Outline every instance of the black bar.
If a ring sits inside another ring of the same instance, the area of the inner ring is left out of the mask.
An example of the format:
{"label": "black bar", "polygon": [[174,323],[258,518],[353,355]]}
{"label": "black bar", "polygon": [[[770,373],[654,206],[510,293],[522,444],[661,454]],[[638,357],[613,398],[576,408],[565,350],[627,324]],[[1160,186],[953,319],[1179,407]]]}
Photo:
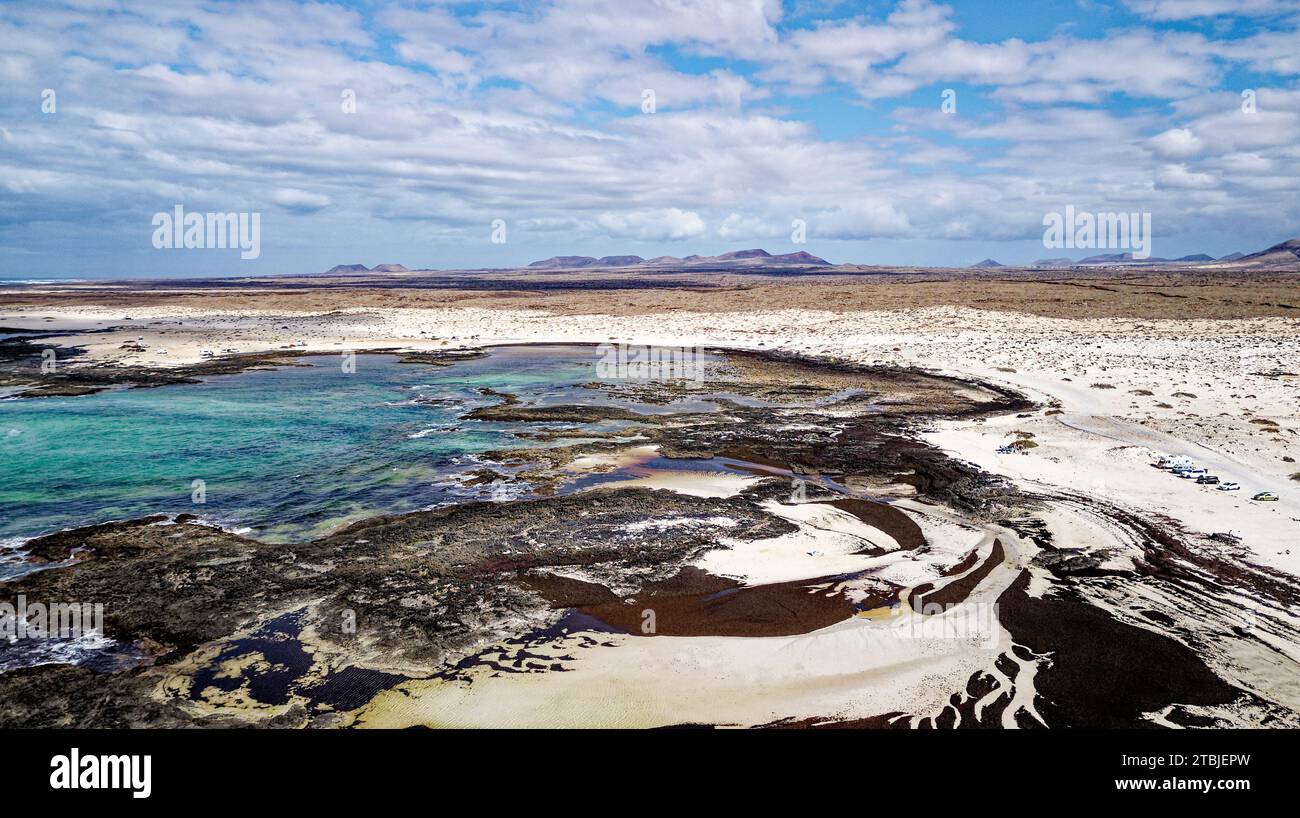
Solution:
{"label": "black bar", "polygon": [[[1181,803],[1186,800],[1219,808],[1237,806],[1262,797],[1277,803],[1294,789],[1295,743],[1290,731],[908,731],[886,730],[737,731],[259,731],[241,730],[31,731],[0,731],[7,740],[3,797],[45,806],[115,804],[131,809],[226,804],[231,808],[334,806],[353,801],[398,809],[402,799],[480,799],[491,810],[587,803],[681,803],[685,789],[715,792],[727,799],[794,797],[811,809],[878,809],[887,803],[923,809],[933,799],[955,798],[972,809],[1116,803]],[[134,798],[131,790],[52,789],[52,756],[68,756],[75,747],[84,764],[87,755],[150,755],[150,797]],[[1155,781],[1153,791],[1119,790],[1121,781]],[[1168,782],[1211,781],[1209,792]]]}

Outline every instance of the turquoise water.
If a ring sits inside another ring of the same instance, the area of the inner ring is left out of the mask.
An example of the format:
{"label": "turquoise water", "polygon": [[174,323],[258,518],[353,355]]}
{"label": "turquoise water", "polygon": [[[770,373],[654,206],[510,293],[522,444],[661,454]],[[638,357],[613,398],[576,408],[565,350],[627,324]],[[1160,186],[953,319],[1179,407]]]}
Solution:
{"label": "turquoise water", "polygon": [[[394,355],[358,355],[354,374],[342,372],[340,355],[303,358],[300,366],[215,377],[200,384],[117,390],[89,396],[0,401],[0,541],[10,542],[69,527],[156,513],[189,513],[268,541],[289,541],[316,536],[342,523],[379,513],[408,511],[493,495],[493,486],[465,487],[460,478],[486,464],[475,456],[488,450],[540,444],[512,435],[525,425],[460,420],[469,409],[500,402],[477,391],[484,387],[518,394],[525,403],[598,403],[602,392],[577,387],[595,379],[595,353],[591,347],[503,347],[486,358],[441,367],[398,363]],[[204,480],[205,503],[192,501],[194,480]],[[529,424],[530,429],[565,427],[565,423]],[[591,429],[617,428],[617,424],[590,424]]]}

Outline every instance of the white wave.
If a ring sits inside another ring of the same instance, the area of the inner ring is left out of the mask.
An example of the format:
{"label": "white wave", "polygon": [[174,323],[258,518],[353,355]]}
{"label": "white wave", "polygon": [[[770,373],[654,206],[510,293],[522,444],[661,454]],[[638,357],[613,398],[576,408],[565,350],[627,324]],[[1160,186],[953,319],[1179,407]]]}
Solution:
{"label": "white wave", "polygon": [[432,428],[424,429],[406,436],[409,439],[420,439],[435,434],[443,434],[456,430],[443,427],[434,427]]}
{"label": "white wave", "polygon": [[52,664],[78,664],[105,649],[117,645],[116,641],[97,632],[91,631],[71,639],[26,639],[0,645],[0,673],[21,668]]}

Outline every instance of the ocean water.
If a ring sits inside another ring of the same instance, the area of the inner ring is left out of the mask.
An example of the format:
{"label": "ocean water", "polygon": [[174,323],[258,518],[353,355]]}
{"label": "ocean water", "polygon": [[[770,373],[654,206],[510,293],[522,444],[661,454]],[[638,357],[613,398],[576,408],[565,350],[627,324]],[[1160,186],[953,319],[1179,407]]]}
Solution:
{"label": "ocean water", "polygon": [[[286,542],[318,536],[341,524],[379,513],[411,511],[471,499],[501,498],[504,485],[463,486],[465,475],[488,464],[479,457],[488,450],[547,444],[515,436],[513,432],[573,426],[559,423],[525,424],[460,420],[469,409],[500,402],[477,391],[484,387],[517,394],[526,404],[590,404],[611,402],[601,391],[579,387],[596,379],[596,352],[589,346],[495,348],[489,357],[440,367],[399,363],[392,355],[357,355],[355,373],[344,373],[340,356],[307,357],[298,366],[215,377],[201,383],[148,389],[120,389],[89,396],[0,401],[0,542],[13,546],[33,536],[75,526],[158,513],[188,513],[263,540]],[[204,503],[194,501],[195,480],[202,480]],[[621,423],[586,424],[592,430],[617,429]]]}

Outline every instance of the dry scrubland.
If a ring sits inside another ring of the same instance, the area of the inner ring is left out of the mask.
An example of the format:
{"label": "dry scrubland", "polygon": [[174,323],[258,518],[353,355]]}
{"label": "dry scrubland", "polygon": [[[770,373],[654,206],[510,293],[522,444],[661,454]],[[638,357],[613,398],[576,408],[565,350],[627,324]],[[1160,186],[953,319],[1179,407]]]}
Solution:
{"label": "dry scrubland", "polygon": [[265,310],[324,311],[377,307],[406,308],[461,306],[544,310],[551,313],[633,315],[676,310],[703,312],[758,312],[775,308],[802,308],[847,312],[961,306],[1055,318],[1222,319],[1264,317],[1300,318],[1300,273],[1225,273],[1211,275],[1183,272],[1117,273],[1079,278],[1064,273],[1003,271],[992,273],[913,271],[888,268],[875,274],[852,275],[780,276],[729,273],[640,276],[605,274],[486,273],[476,278],[493,282],[487,287],[457,288],[457,279],[469,279],[470,273],[439,275],[437,288],[417,287],[413,276],[363,280],[325,277],[268,279],[217,288],[161,281],[144,288],[133,285],[89,285],[4,292],[3,303],[24,308],[67,306],[192,306],[215,310],[261,309]]}

